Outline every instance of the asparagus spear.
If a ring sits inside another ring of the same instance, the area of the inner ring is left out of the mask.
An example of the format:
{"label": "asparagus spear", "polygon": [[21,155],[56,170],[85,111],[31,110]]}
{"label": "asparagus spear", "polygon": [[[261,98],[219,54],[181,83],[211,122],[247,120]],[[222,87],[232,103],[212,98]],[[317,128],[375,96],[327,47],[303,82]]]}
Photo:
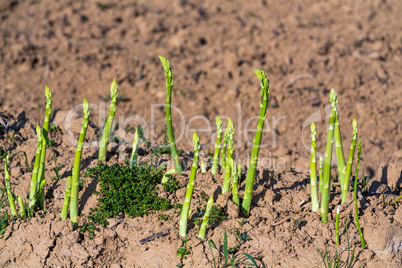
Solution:
{"label": "asparagus spear", "polygon": [[111,102],[109,114],[105,123],[103,131],[103,134],[100,142],[99,155],[98,157],[99,161],[105,161],[106,159],[106,154],[108,142],[112,127],[117,106],[118,88],[116,80],[112,80],[114,81],[111,84],[110,90],[111,96]]}
{"label": "asparagus spear", "polygon": [[347,164],[346,168],[345,177],[343,184],[341,184],[342,196],[342,203],[345,203],[347,198],[347,194],[349,189],[351,173],[356,145],[356,143],[358,132],[358,125],[356,119],[354,119],[353,122],[353,135],[350,150]]}
{"label": "asparagus spear", "polygon": [[88,125],[89,118],[90,112],[90,108],[88,103],[86,99],[84,99],[83,103],[84,117],[76,150],[73,169],[72,174],[71,188],[70,197],[70,218],[76,228],[78,224],[77,218],[78,214],[78,202],[79,184],[80,170],[82,151],[85,140],[85,137]]}
{"label": "asparagus spear", "polygon": [[340,129],[339,117],[338,106],[337,108],[335,122],[334,138],[335,142],[335,150],[337,158],[338,166],[338,171],[340,184],[342,185],[344,180],[346,168],[343,150],[342,142],[341,138]]}
{"label": "asparagus spear", "polygon": [[166,172],[163,176],[162,180],[161,181],[162,186],[166,186],[165,185],[169,180],[170,177],[172,176],[169,176],[176,173],[176,170],[174,169],[170,169],[170,170]]}
{"label": "asparagus spear", "polygon": [[219,168],[218,164],[219,162],[219,158],[221,146],[222,132],[222,125],[223,127],[222,121],[218,115],[216,118],[217,134],[215,146],[215,149],[213,159],[212,169],[211,171],[212,175],[216,174],[218,172]]}
{"label": "asparagus spear", "polygon": [[61,220],[67,219],[69,205],[70,203],[71,185],[71,181],[72,179],[70,175],[67,179],[66,186],[66,190],[63,205],[61,215]]}
{"label": "asparagus spear", "polygon": [[231,160],[232,179],[232,200],[239,208],[240,204],[238,190],[238,186],[239,178],[241,175],[241,167],[240,163],[236,168],[236,164],[232,158]]}
{"label": "asparagus spear", "polygon": [[231,119],[230,118],[227,124],[227,128],[224,134],[228,133],[228,140],[227,145],[228,143],[225,165],[225,172],[223,184],[222,189],[222,193],[228,192],[229,190],[231,174],[231,161],[233,156],[234,146],[234,127],[233,123]]}
{"label": "asparagus spear", "polygon": [[12,216],[17,216],[17,211],[16,209],[14,196],[11,189],[10,179],[10,175],[8,171],[9,160],[9,156],[7,153],[5,161],[5,167],[4,171],[5,175],[5,186],[7,193],[10,209]]}
{"label": "asparagus spear", "polygon": [[22,219],[26,219],[26,212],[25,205],[23,201],[21,196],[18,196],[18,202],[20,210],[20,216]]}
{"label": "asparagus spear", "polygon": [[253,193],[253,189],[256,169],[258,158],[259,151],[262,137],[262,132],[264,125],[265,120],[267,115],[266,114],[269,92],[269,81],[266,77],[265,73],[261,70],[256,70],[254,71],[260,80],[261,86],[260,114],[257,128],[254,140],[252,152],[251,154],[249,168],[247,174],[246,183],[243,201],[242,206],[243,214],[248,217],[249,215]]}
{"label": "asparagus spear", "polygon": [[310,172],[310,178],[311,192],[311,196],[312,210],[316,213],[319,209],[318,197],[317,186],[316,165],[316,131],[317,133],[316,127],[314,123],[312,123],[311,126],[311,151]]}
{"label": "asparagus spear", "polygon": [[159,58],[162,63],[164,70],[166,78],[166,89],[167,93],[166,102],[166,118],[167,128],[169,143],[172,155],[176,168],[176,170],[178,174],[182,174],[182,168],[181,163],[179,159],[175,142],[174,132],[172,124],[171,107],[171,91],[173,83],[172,72],[170,62],[165,58],[161,56],[159,56]]}
{"label": "asparagus spear", "polygon": [[339,224],[340,210],[338,205],[336,213],[335,231],[335,241],[337,245],[340,245],[339,232]]}
{"label": "asparagus spear", "polygon": [[201,171],[201,173],[204,174],[207,172],[206,168],[207,170],[206,165],[204,161],[201,161],[201,167],[200,165]]}
{"label": "asparagus spear", "polygon": [[39,166],[41,155],[42,132],[42,130],[38,124],[36,127],[36,131],[38,139],[36,154],[35,159],[34,166],[32,174],[30,189],[29,201],[31,202],[35,197],[37,193],[37,181]]}
{"label": "asparagus spear", "polygon": [[323,175],[323,185],[321,199],[321,219],[323,223],[328,223],[328,216],[330,192],[330,184],[331,170],[332,156],[334,137],[334,129],[337,107],[337,95],[333,88],[331,90],[330,97],[331,107],[332,107],[331,111],[329,129],[328,127],[327,142],[325,156],[324,168]]}
{"label": "asparagus spear", "polygon": [[[229,126],[229,122],[228,120],[227,126],[224,132],[224,139],[222,149],[221,156],[222,154],[222,167],[223,171],[225,170],[226,166],[226,159],[227,145],[229,141],[230,137],[230,131],[231,131]],[[231,121],[230,118],[229,120]]]}
{"label": "asparagus spear", "polygon": [[205,238],[206,233],[206,229],[208,225],[209,220],[212,206],[214,201],[213,197],[212,195],[208,201],[206,209],[202,223],[200,227],[200,229],[198,237],[202,240],[206,239]]}
{"label": "asparagus spear", "polygon": [[185,199],[182,208],[181,219],[180,217],[179,234],[180,236],[185,237],[187,233],[187,224],[192,196],[195,183],[195,180],[198,167],[199,152],[200,146],[199,142],[199,138],[196,132],[193,133],[194,155],[193,162],[191,170],[191,172],[188,184]]}
{"label": "asparagus spear", "polygon": [[356,225],[358,229],[361,242],[361,245],[364,250],[365,247],[365,242],[364,237],[362,231],[360,227],[359,220],[359,215],[357,203],[357,183],[359,167],[361,154],[361,140],[359,140],[357,152],[357,159],[355,176],[354,187],[354,199],[355,213],[355,217]]}
{"label": "asparagus spear", "polygon": [[322,192],[323,180],[323,160],[322,156],[320,156],[319,161],[319,191]]}
{"label": "asparagus spear", "polygon": [[39,167],[37,181],[36,180],[37,190],[37,201],[39,198],[39,203],[37,202],[40,208],[44,210],[44,203],[45,195],[44,191],[40,191],[40,186],[43,182],[45,179],[45,174],[46,150],[48,139],[49,125],[51,116],[52,100],[52,93],[50,89],[46,86],[45,88],[46,104],[46,109],[44,122],[42,131],[42,135],[41,150]]}
{"label": "asparagus spear", "polygon": [[134,138],[133,144],[132,147],[132,152],[130,162],[130,166],[132,167],[135,165],[137,165],[137,160],[138,144],[140,139],[142,139],[143,135],[143,131],[140,124],[138,126],[135,133]]}

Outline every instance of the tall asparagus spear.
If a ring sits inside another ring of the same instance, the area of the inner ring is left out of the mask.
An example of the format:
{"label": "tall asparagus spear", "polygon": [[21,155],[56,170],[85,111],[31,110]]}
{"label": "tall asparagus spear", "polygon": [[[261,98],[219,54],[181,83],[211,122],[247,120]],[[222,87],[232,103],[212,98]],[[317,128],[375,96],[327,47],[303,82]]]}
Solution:
{"label": "tall asparagus spear", "polygon": [[208,225],[211,211],[213,204],[214,200],[212,195],[208,201],[206,209],[202,223],[200,227],[199,235],[198,237],[202,240],[206,239],[205,238],[206,233],[206,229]]}
{"label": "tall asparagus spear", "polygon": [[334,137],[334,128],[336,115],[337,105],[337,93],[332,88],[330,94],[331,110],[330,121],[328,129],[326,150],[325,155],[324,169],[323,180],[323,185],[321,199],[321,219],[323,223],[328,223],[328,216],[330,192],[330,184],[331,170],[332,156]]}
{"label": "tall asparagus spear", "polygon": [[84,117],[76,150],[73,169],[72,174],[71,188],[70,197],[70,218],[76,228],[78,223],[77,219],[78,213],[78,202],[79,184],[80,170],[82,151],[85,140],[85,137],[88,125],[89,118],[90,112],[90,108],[88,103],[86,99],[84,99],[83,103]]}
{"label": "tall asparagus spear", "polygon": [[316,131],[317,133],[316,127],[314,123],[312,123],[311,126],[311,151],[310,172],[310,177],[311,195],[312,211],[317,212],[319,208],[318,197],[317,185],[316,164]]}
{"label": "tall asparagus spear", "polygon": [[36,131],[38,139],[37,148],[34,165],[32,175],[30,189],[29,201],[32,202],[32,200],[36,198],[37,190],[37,181],[39,166],[41,155],[42,132],[42,130],[38,124],[36,127]]}
{"label": "tall asparagus spear", "polygon": [[182,167],[179,159],[175,142],[175,139],[174,132],[172,124],[171,107],[171,91],[173,83],[172,72],[170,62],[165,58],[161,56],[159,56],[159,58],[162,63],[164,70],[166,78],[166,90],[167,94],[166,101],[166,118],[167,128],[169,143],[172,155],[176,168],[176,170],[178,174],[182,174]]}
{"label": "tall asparagus spear", "polygon": [[222,161],[222,167],[223,171],[225,171],[226,165],[226,158],[227,146],[229,141],[230,135],[230,130],[231,132],[229,125],[229,120],[226,127],[226,128],[224,132],[224,139],[222,149],[221,155]]}
{"label": "tall asparagus spear", "polygon": [[106,159],[107,151],[107,147],[112,127],[117,106],[118,88],[116,80],[112,80],[114,81],[111,84],[110,91],[111,95],[111,102],[109,114],[106,121],[104,126],[103,133],[100,143],[99,153],[98,157],[99,161],[105,161]]}
{"label": "tall asparagus spear", "polygon": [[236,164],[232,158],[231,161],[232,179],[232,200],[238,207],[240,206],[238,190],[238,186],[239,178],[241,175],[241,165],[236,165]]}
{"label": "tall asparagus spear", "polygon": [[67,179],[66,186],[66,190],[64,199],[63,204],[61,215],[61,220],[67,219],[68,214],[68,210],[70,202],[71,188],[71,181],[72,179],[70,175]]}
{"label": "tall asparagus spear", "polygon": [[342,203],[345,203],[347,198],[347,194],[349,189],[351,173],[356,145],[356,143],[358,132],[358,125],[356,119],[354,119],[353,122],[353,135],[350,150],[347,164],[346,169],[345,176],[343,184],[341,184],[342,196]]}
{"label": "tall asparagus spear", "polygon": [[51,116],[52,100],[52,93],[50,89],[46,86],[45,88],[46,104],[46,109],[44,122],[42,131],[42,135],[41,150],[39,167],[37,181],[37,202],[40,208],[44,210],[44,203],[45,195],[44,191],[41,191],[41,185],[45,179],[45,170],[46,154],[46,150],[48,139],[49,125]]}
{"label": "tall asparagus spear", "polygon": [[183,237],[185,237],[187,233],[187,224],[189,211],[195,182],[196,175],[198,167],[199,152],[200,146],[199,142],[199,138],[196,132],[193,133],[194,155],[193,162],[191,170],[191,172],[187,188],[185,199],[183,204],[179,227],[179,235]]}
{"label": "tall asparagus spear", "polygon": [[359,220],[359,215],[357,203],[357,183],[359,167],[361,154],[361,140],[359,140],[357,154],[357,158],[356,169],[354,185],[354,198],[355,214],[355,218],[357,229],[358,227],[359,234],[361,241],[361,246],[364,250],[365,246],[365,242],[364,237],[362,231],[360,227]]}
{"label": "tall asparagus spear", "polygon": [[212,168],[211,172],[213,176],[215,174],[218,172],[219,168],[219,158],[221,146],[222,132],[222,125],[223,127],[222,121],[219,116],[216,117],[217,135],[216,140],[214,153],[213,160]]}
{"label": "tall asparagus spear", "polygon": [[320,156],[319,161],[319,191],[322,192],[323,184],[323,160],[322,156]]}
{"label": "tall asparagus spear", "polygon": [[7,193],[10,209],[12,216],[18,216],[17,211],[16,209],[14,196],[11,189],[10,179],[10,175],[8,171],[9,160],[9,156],[7,153],[5,161],[5,167],[4,171],[5,175],[5,186]]}
{"label": "tall asparagus spear", "polygon": [[143,135],[143,131],[140,124],[138,126],[135,133],[133,142],[131,159],[130,160],[130,166],[132,167],[135,165],[137,165],[137,158],[138,144],[140,139],[142,139]]}
{"label": "tall asparagus spear", "polygon": [[231,119],[229,119],[227,124],[227,128],[224,134],[228,133],[227,152],[225,164],[225,172],[223,184],[222,189],[222,193],[229,192],[231,173],[231,160],[233,156],[234,146],[234,127],[233,123]]}
{"label": "tall asparagus spear", "polygon": [[243,201],[242,206],[243,214],[248,218],[250,210],[253,194],[253,189],[256,169],[258,158],[260,146],[262,138],[262,133],[266,117],[266,113],[269,93],[269,81],[266,77],[265,73],[261,70],[254,70],[261,84],[261,91],[260,110],[260,114],[257,128],[254,140],[252,152],[251,154],[249,168],[247,174],[246,183]]}

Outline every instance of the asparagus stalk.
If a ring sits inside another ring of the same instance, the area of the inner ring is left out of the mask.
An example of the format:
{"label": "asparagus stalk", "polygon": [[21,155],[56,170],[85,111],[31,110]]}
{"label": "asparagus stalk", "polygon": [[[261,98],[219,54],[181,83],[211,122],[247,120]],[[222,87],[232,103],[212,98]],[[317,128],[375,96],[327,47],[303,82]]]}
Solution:
{"label": "asparagus stalk", "polygon": [[176,170],[178,174],[182,174],[182,168],[181,163],[179,159],[175,142],[175,139],[174,132],[172,124],[171,107],[171,91],[173,83],[172,72],[170,62],[165,58],[161,56],[159,56],[159,58],[162,63],[164,70],[166,78],[166,90],[167,94],[166,101],[166,118],[167,128],[169,143],[172,155],[176,168]]}
{"label": "asparagus stalk", "polygon": [[206,209],[202,223],[200,227],[200,231],[198,237],[202,240],[206,239],[205,238],[206,233],[206,229],[208,225],[209,220],[211,211],[213,204],[214,200],[212,195],[208,201]]}
{"label": "asparagus stalk", "polygon": [[37,147],[34,165],[32,175],[30,189],[29,201],[31,202],[35,198],[37,191],[37,181],[39,166],[41,155],[42,132],[42,130],[38,124],[36,127],[36,131],[38,139]]}
{"label": "asparagus stalk", "polygon": [[39,203],[37,202],[40,208],[44,210],[44,203],[45,195],[44,191],[40,191],[40,186],[45,179],[45,174],[46,150],[48,139],[49,125],[51,116],[52,100],[52,93],[50,89],[46,86],[45,88],[46,104],[46,109],[44,122],[42,131],[42,135],[41,150],[39,167],[37,181],[36,180],[37,186],[37,201],[39,198]]}
{"label": "asparagus stalk", "polygon": [[343,184],[341,184],[342,196],[342,203],[345,203],[347,198],[348,189],[349,189],[351,173],[356,145],[356,143],[358,132],[358,125],[356,119],[354,119],[353,122],[353,135],[350,150],[347,164],[346,168],[345,177]]}
{"label": "asparagus stalk", "polygon": [[216,118],[217,134],[215,146],[215,149],[213,159],[212,169],[211,171],[212,175],[216,174],[219,170],[219,158],[221,146],[222,132],[222,128],[223,126],[222,121],[218,115]]}
{"label": "asparagus stalk", "polygon": [[10,209],[12,216],[17,216],[17,211],[16,209],[14,196],[11,189],[10,179],[10,175],[8,171],[9,160],[9,156],[7,153],[5,161],[5,167],[4,171],[5,175],[5,186],[7,193]]}
{"label": "asparagus stalk", "polygon": [[337,159],[338,166],[338,170],[340,185],[342,185],[344,180],[346,167],[345,162],[341,137],[340,130],[339,116],[338,107],[337,108],[335,122],[334,138],[335,142],[335,148]]}
{"label": "asparagus stalk", "polygon": [[76,228],[78,223],[77,219],[78,211],[78,202],[79,184],[80,170],[82,151],[83,146],[85,141],[85,137],[88,125],[89,118],[90,112],[90,108],[88,103],[86,99],[84,99],[83,103],[84,117],[76,150],[73,169],[72,174],[71,188],[70,197],[70,218]]}
{"label": "asparagus stalk", "polygon": [[20,216],[22,219],[26,219],[26,212],[25,205],[21,196],[18,196],[18,202],[20,210]]}
{"label": "asparagus stalk", "polygon": [[130,162],[130,166],[133,167],[135,166],[133,165],[137,165],[137,160],[138,144],[140,139],[142,139],[143,135],[143,131],[140,124],[138,126],[135,133],[134,138],[133,144],[132,147],[132,152]]}
{"label": "asparagus stalk", "polygon": [[332,156],[334,137],[334,129],[337,107],[337,95],[333,88],[331,89],[330,98],[331,105],[332,107],[331,111],[329,129],[328,127],[327,142],[325,156],[324,168],[323,175],[323,184],[321,200],[321,219],[323,223],[328,223],[328,216],[330,192],[330,184],[331,170]]}
{"label": "asparagus stalk", "polygon": [[312,123],[311,126],[311,151],[310,172],[310,176],[311,196],[312,209],[315,213],[319,210],[318,195],[317,188],[317,184],[316,163],[316,131],[317,133],[316,127],[314,123]]}
{"label": "asparagus stalk", "polygon": [[67,219],[68,214],[68,210],[70,202],[71,187],[71,183],[72,179],[70,175],[67,179],[66,186],[66,190],[63,205],[61,215],[61,220]]}
{"label": "asparagus stalk", "polygon": [[226,159],[227,145],[229,141],[230,135],[229,131],[230,132],[229,122],[228,120],[227,126],[224,133],[224,141],[223,143],[221,155],[222,155],[222,167],[223,171],[225,171],[226,165]]}
{"label": "asparagus stalk", "polygon": [[323,180],[323,160],[322,156],[320,156],[319,161],[319,191],[322,192]]}
{"label": "asparagus stalk", "polygon": [[228,143],[225,165],[225,171],[223,184],[222,189],[222,193],[229,192],[231,173],[231,161],[233,156],[234,146],[234,127],[233,123],[231,119],[230,118],[227,124],[227,128],[224,134],[228,133],[228,140],[227,145]]}
{"label": "asparagus stalk", "polygon": [[240,163],[236,168],[236,163],[231,159],[232,180],[232,200],[239,208],[240,204],[238,191],[238,187],[239,177],[241,174],[241,167]]}
{"label": "asparagus stalk", "polygon": [[106,154],[108,142],[112,127],[117,106],[118,88],[116,80],[112,80],[114,81],[111,84],[110,90],[111,96],[111,102],[109,114],[105,123],[102,136],[100,143],[99,156],[98,155],[99,161],[105,161],[106,159]]}
{"label": "asparagus stalk", "polygon": [[340,212],[339,205],[337,208],[336,215],[335,232],[335,236],[336,244],[339,245],[340,245],[339,232],[339,222]]}
{"label": "asparagus stalk", "polygon": [[194,187],[195,183],[195,180],[198,167],[199,152],[200,146],[199,142],[199,138],[196,132],[193,133],[194,155],[193,162],[191,170],[191,172],[187,188],[185,199],[183,204],[182,209],[181,217],[179,227],[179,235],[183,237],[185,237],[187,233],[187,224],[190,206]]}
{"label": "asparagus stalk", "polygon": [[172,176],[169,176],[176,173],[176,170],[174,169],[170,169],[170,170],[166,172],[163,176],[163,177],[161,181],[162,186],[163,186],[168,182],[170,177]]}
{"label": "asparagus stalk", "polygon": [[359,220],[359,215],[357,203],[357,184],[359,167],[361,154],[361,140],[359,140],[357,152],[357,159],[355,176],[354,187],[354,199],[355,213],[355,217],[356,225],[358,229],[361,242],[361,245],[364,250],[365,247],[365,242],[364,237],[362,231],[360,227]]}
{"label": "asparagus stalk", "polygon": [[201,167],[200,165],[201,171],[201,173],[204,174],[206,173],[206,165],[204,161],[201,161]]}
{"label": "asparagus stalk", "polygon": [[260,114],[257,129],[254,140],[252,152],[251,154],[249,168],[247,174],[246,183],[243,201],[242,206],[243,214],[248,217],[249,215],[253,194],[253,189],[256,169],[258,158],[259,151],[262,137],[262,133],[266,117],[266,113],[269,93],[269,81],[266,77],[265,73],[261,70],[255,70],[256,75],[260,81],[261,85]]}

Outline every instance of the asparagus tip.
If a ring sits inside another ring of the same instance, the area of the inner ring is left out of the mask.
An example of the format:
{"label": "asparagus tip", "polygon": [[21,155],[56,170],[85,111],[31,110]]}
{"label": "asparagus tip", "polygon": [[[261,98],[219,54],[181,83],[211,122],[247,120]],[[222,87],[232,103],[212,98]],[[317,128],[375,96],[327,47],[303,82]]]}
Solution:
{"label": "asparagus tip", "polygon": [[253,71],[257,76],[261,84],[262,89],[261,91],[261,95],[266,94],[268,95],[269,93],[269,81],[266,76],[265,72],[259,69],[257,69]]}
{"label": "asparagus tip", "polygon": [[112,101],[115,101],[118,95],[118,86],[116,80],[114,79],[111,84],[110,90],[111,94],[111,97]]}
{"label": "asparagus tip", "polygon": [[47,100],[51,99],[52,97],[52,93],[49,87],[47,86],[45,86],[45,95]]}
{"label": "asparagus tip", "polygon": [[167,77],[172,77],[171,67],[170,63],[167,59],[162,56],[159,56],[159,58],[163,66],[166,78]]}
{"label": "asparagus tip", "polygon": [[196,151],[197,147],[199,150],[199,137],[195,131],[193,133],[193,143]]}
{"label": "asparagus tip", "polygon": [[87,117],[89,117],[90,111],[90,107],[88,102],[84,97],[83,104],[84,116]]}
{"label": "asparagus tip", "polygon": [[218,130],[222,129],[222,124],[223,126],[222,121],[218,115],[216,118],[216,122],[217,128]]}
{"label": "asparagus tip", "polygon": [[317,140],[316,139],[316,132],[317,130],[315,125],[313,121],[312,123],[311,126],[311,136],[313,141]]}
{"label": "asparagus tip", "polygon": [[357,134],[358,125],[356,119],[353,119],[353,136],[355,137]]}
{"label": "asparagus tip", "polygon": [[337,96],[337,94],[333,88],[332,87],[330,94],[330,101],[332,105],[332,106],[336,106],[338,101]]}

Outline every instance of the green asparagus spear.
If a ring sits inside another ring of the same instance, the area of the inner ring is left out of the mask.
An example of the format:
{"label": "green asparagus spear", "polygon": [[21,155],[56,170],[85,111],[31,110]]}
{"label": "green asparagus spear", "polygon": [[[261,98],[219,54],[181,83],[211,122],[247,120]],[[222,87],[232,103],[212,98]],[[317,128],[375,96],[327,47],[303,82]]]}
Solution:
{"label": "green asparagus spear", "polygon": [[111,132],[115,114],[117,107],[118,88],[116,80],[112,80],[114,81],[111,84],[110,90],[111,96],[111,102],[109,114],[105,123],[103,131],[103,134],[100,142],[99,155],[98,154],[99,161],[105,161],[106,159],[107,151],[107,147],[109,139],[110,134]]}
{"label": "green asparagus spear", "polygon": [[183,204],[179,227],[179,235],[183,237],[185,237],[187,233],[187,227],[188,215],[190,207],[193,191],[195,183],[195,180],[198,167],[199,152],[200,146],[199,142],[199,138],[196,132],[193,133],[194,155],[193,162],[191,170],[191,172],[187,188],[185,199]]}
{"label": "green asparagus spear", "polygon": [[12,217],[13,216],[17,216],[17,211],[16,209],[14,196],[11,189],[10,179],[10,175],[8,171],[9,160],[9,156],[7,153],[5,161],[5,167],[4,171],[5,175],[5,186],[7,193],[9,204]]}
{"label": "green asparagus spear", "polygon": [[240,204],[238,190],[238,186],[239,178],[241,175],[241,166],[239,163],[238,167],[232,158],[231,160],[231,164],[232,178],[232,200],[239,208]]}
{"label": "green asparagus spear", "polygon": [[354,187],[354,198],[355,214],[355,218],[357,229],[358,227],[359,234],[361,241],[361,245],[364,250],[365,247],[365,242],[364,237],[362,231],[360,227],[359,220],[359,213],[357,203],[357,184],[359,167],[361,155],[361,140],[359,140],[357,152],[357,159],[355,176]]}
{"label": "green asparagus spear", "polygon": [[212,195],[208,201],[206,209],[202,223],[200,227],[199,235],[198,237],[202,240],[206,239],[205,238],[206,233],[206,229],[208,225],[209,220],[212,206],[214,201],[213,197]]}
{"label": "green asparagus spear", "polygon": [[79,183],[80,171],[82,151],[85,140],[85,137],[88,125],[89,118],[90,112],[90,108],[88,103],[85,98],[83,102],[84,117],[76,150],[73,169],[72,174],[71,188],[70,195],[70,218],[76,228],[78,224],[77,218],[78,214],[78,205]]}
{"label": "green asparagus spear", "polygon": [[68,214],[68,210],[70,202],[71,187],[71,183],[72,179],[70,175],[67,179],[66,186],[66,190],[63,205],[61,215],[61,220],[67,219]]}
{"label": "green asparagus spear", "polygon": [[323,185],[321,199],[321,219],[323,223],[328,223],[328,216],[330,193],[330,184],[331,170],[332,156],[334,137],[334,129],[337,107],[337,95],[333,88],[330,94],[331,109],[330,122],[328,129],[327,142],[325,156],[323,180]]}
{"label": "green asparagus spear", "polygon": [[222,125],[223,127],[222,121],[218,115],[216,118],[217,134],[215,146],[215,149],[213,159],[212,169],[211,171],[212,175],[216,174],[219,170],[219,158],[221,146],[222,132]]}
{"label": "green asparagus spear", "polygon": [[322,192],[323,180],[323,160],[322,156],[320,156],[319,161],[319,191]]}
{"label": "green asparagus spear", "polygon": [[227,124],[227,128],[224,134],[228,133],[227,152],[226,158],[224,171],[225,171],[223,184],[222,189],[222,193],[229,192],[231,173],[231,160],[233,156],[234,146],[234,127],[233,123],[231,119],[230,118]]}
{"label": "green asparagus spear", "polygon": [[343,184],[341,184],[342,196],[342,203],[345,203],[347,198],[347,194],[349,189],[351,173],[354,158],[354,154],[356,146],[356,142],[358,133],[358,125],[356,119],[354,119],[353,122],[353,135],[350,150],[347,164],[346,168],[345,177]]}
{"label": "green asparagus spear", "polygon": [[41,152],[42,134],[42,130],[38,124],[36,127],[36,131],[38,139],[36,154],[35,159],[34,166],[32,174],[30,189],[29,201],[31,202],[35,197],[37,193],[37,180],[39,167],[41,156]]}
{"label": "green asparagus spear", "polygon": [[338,109],[337,107],[335,122],[334,138],[335,144],[335,150],[337,158],[338,166],[338,173],[340,184],[342,185],[344,180],[346,168],[344,155],[343,150],[342,141],[340,131],[339,114]]}
{"label": "green asparagus spear", "polygon": [[162,63],[164,70],[166,78],[166,89],[167,93],[166,102],[166,118],[167,128],[169,143],[172,155],[176,168],[176,170],[178,174],[182,174],[182,168],[180,160],[178,156],[177,150],[175,142],[174,130],[173,129],[171,111],[171,91],[173,83],[172,72],[170,63],[168,60],[161,56],[159,56],[160,60]]}
{"label": "green asparagus spear", "polygon": [[260,114],[257,129],[254,140],[252,152],[251,154],[249,168],[247,174],[246,183],[242,207],[243,214],[248,217],[250,212],[250,210],[253,194],[253,189],[256,170],[260,146],[262,138],[262,133],[266,117],[266,113],[269,93],[269,81],[266,77],[265,73],[261,70],[254,70],[259,79],[261,84]]}
{"label": "green asparagus spear", "polygon": [[137,165],[137,160],[138,144],[140,139],[142,139],[143,135],[143,131],[140,124],[138,126],[135,133],[134,138],[133,144],[132,147],[132,152],[130,162],[130,166],[132,167],[135,165]]}
{"label": "green asparagus spear", "polygon": [[336,213],[335,231],[335,241],[337,245],[340,245],[339,232],[339,224],[340,210],[338,205]]}
{"label": "green asparagus spear", "polygon": [[20,216],[22,219],[26,219],[26,212],[25,205],[21,196],[18,196],[18,202],[20,210]]}

